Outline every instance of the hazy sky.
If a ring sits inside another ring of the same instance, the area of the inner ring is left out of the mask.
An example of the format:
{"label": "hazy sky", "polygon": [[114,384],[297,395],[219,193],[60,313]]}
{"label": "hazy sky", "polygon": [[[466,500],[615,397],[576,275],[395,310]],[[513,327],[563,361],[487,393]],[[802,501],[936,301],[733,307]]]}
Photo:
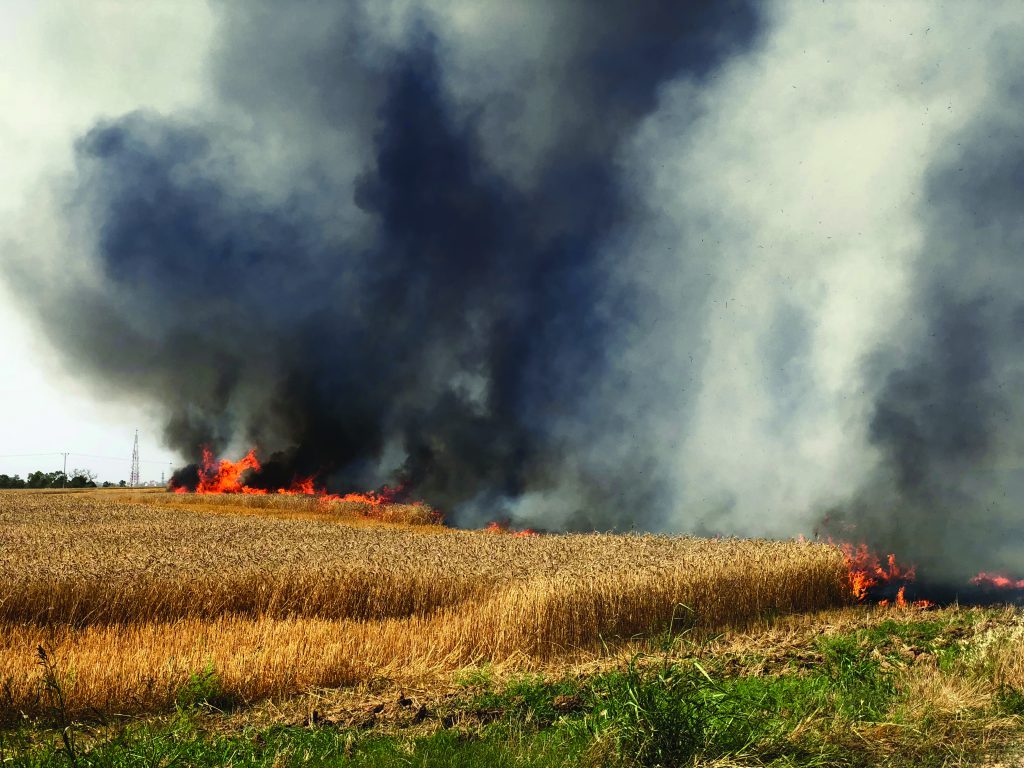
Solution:
{"label": "hazy sky", "polygon": [[[17,227],[45,180],[70,167],[73,141],[99,118],[146,106],[158,109],[184,108],[200,96],[200,70],[212,23],[207,3],[173,0],[140,3],[98,0],[82,3],[36,0],[5,0],[0,6],[0,101],[4,106],[0,129],[0,258],[4,258],[11,227]],[[153,481],[178,457],[160,445],[156,420],[140,403],[121,402],[76,380],[74,371],[65,370],[47,343],[26,322],[17,300],[32,302],[32,296],[12,297],[0,282],[0,444],[0,473],[23,474],[37,468],[60,468],[63,460],[56,452],[79,452],[68,458],[68,468],[85,467],[110,480],[127,479],[133,431],[140,429],[141,478]],[[52,454],[41,456],[13,456],[9,454]]]}

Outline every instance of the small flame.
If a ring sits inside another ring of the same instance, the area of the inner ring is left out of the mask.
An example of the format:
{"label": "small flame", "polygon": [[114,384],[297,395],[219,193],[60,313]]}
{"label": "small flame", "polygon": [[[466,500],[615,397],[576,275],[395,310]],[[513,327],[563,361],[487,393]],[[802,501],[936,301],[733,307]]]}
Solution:
{"label": "small flame", "polygon": [[278,489],[278,494],[285,495],[313,495],[317,494],[313,478],[309,478],[301,479],[296,481],[287,489]]}
{"label": "small flame", "polygon": [[484,527],[483,531],[489,533],[507,534],[516,537],[527,537],[540,535],[534,530],[529,528],[518,530],[512,529],[507,522],[492,521]]}
{"label": "small flame", "polygon": [[[368,504],[375,507],[390,504],[400,503],[399,499],[404,495],[405,491],[401,486],[393,488],[385,485],[377,492],[372,491],[364,493],[349,493],[339,497],[334,497],[343,502],[361,503]],[[412,502],[418,504],[422,502]]]}
{"label": "small flame", "polygon": [[970,580],[971,584],[977,586],[1003,590],[1016,589],[1024,589],[1024,579],[1015,579],[1002,575],[985,572],[981,572]]}

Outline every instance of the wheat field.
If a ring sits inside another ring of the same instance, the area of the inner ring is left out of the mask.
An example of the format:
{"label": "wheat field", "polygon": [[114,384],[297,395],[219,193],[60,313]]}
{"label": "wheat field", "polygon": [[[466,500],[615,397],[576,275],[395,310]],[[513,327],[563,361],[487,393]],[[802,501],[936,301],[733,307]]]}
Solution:
{"label": "wheat field", "polygon": [[0,707],[7,718],[43,707],[37,649],[42,645],[56,664],[70,709],[79,712],[133,712],[167,708],[195,673],[213,669],[224,694],[238,701],[284,696],[319,686],[358,685],[382,678],[411,682],[484,662],[528,667],[561,658],[597,656],[622,643],[664,632],[671,625],[704,628],[740,625],[764,616],[835,606],[849,600],[848,571],[839,551],[814,543],[610,534],[515,536],[430,525],[419,510],[394,511],[395,523],[365,520],[366,514],[281,500],[254,507],[221,498],[211,505],[166,494],[64,494],[0,493]]}

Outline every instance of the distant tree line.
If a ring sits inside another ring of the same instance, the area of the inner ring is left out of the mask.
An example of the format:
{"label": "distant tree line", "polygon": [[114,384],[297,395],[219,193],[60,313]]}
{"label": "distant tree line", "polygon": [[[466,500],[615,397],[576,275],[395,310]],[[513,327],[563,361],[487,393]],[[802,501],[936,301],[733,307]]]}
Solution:
{"label": "distant tree line", "polygon": [[[24,480],[18,475],[10,476],[6,474],[0,474],[0,489],[20,489],[27,488],[32,489],[55,488],[96,488],[95,473],[82,469],[75,469],[68,476],[62,471],[46,472],[40,471],[30,472]],[[113,487],[112,483],[104,482],[102,487]],[[120,481],[119,486],[125,486],[125,481]]]}

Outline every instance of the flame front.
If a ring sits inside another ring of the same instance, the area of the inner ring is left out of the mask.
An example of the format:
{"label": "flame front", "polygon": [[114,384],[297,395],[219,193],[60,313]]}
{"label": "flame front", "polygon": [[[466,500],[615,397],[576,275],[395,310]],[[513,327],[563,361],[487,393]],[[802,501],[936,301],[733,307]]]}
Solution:
{"label": "flame front", "polygon": [[[313,496],[321,500],[366,505],[372,514],[379,513],[385,506],[397,504],[426,505],[421,501],[405,502],[406,490],[401,486],[360,493],[334,494],[317,485],[313,477],[297,478],[287,487],[273,491],[249,485],[248,481],[263,469],[253,449],[238,461],[216,460],[209,448],[204,447],[198,471],[198,482],[194,490],[195,494],[223,494]],[[850,592],[857,603],[875,602],[880,606],[927,608],[934,604],[927,600],[907,601],[906,588],[916,579],[916,567],[901,565],[892,553],[883,561],[864,544],[836,543],[830,539],[829,543],[839,548],[846,562]],[[1015,579],[996,573],[982,572],[970,580],[970,585],[989,590],[1024,590],[1024,579]],[[536,536],[537,532],[529,528],[520,530],[512,529],[508,522],[494,521],[485,526],[484,531],[519,537]],[[172,489],[177,493],[186,493],[190,489],[180,486]],[[441,516],[433,511],[434,518],[440,523]],[[896,589],[894,598],[891,589]]]}
{"label": "flame front", "polygon": [[905,596],[907,584],[915,580],[916,570],[915,566],[905,567],[899,564],[894,554],[888,554],[884,566],[878,556],[871,552],[866,544],[855,545],[848,543],[841,543],[836,545],[842,551],[849,573],[848,577],[851,593],[855,601],[860,603],[867,602],[875,588],[888,587],[899,585],[894,599],[885,598],[877,600],[879,606],[913,607],[926,608],[933,604],[927,600],[907,601]]}
{"label": "flame front", "polygon": [[[234,462],[225,459],[217,460],[209,448],[203,447],[201,460],[198,467],[198,481],[194,489],[181,485],[171,488],[176,493],[217,494],[312,496],[324,502],[354,503],[369,506],[371,514],[379,513],[387,505],[406,504],[412,506],[427,507],[423,501],[405,501],[406,490],[402,486],[394,487],[384,486],[378,491],[359,493],[335,494],[318,485],[313,477],[297,477],[289,486],[272,490],[248,484],[263,468],[253,448],[241,459]],[[431,517],[439,524],[443,517],[435,510],[430,510]]]}
{"label": "flame front", "polygon": [[[902,566],[892,553],[887,556],[884,563],[865,544],[835,543],[830,538],[829,543],[839,548],[847,564],[850,591],[854,600],[859,603],[875,602],[880,606],[927,608],[935,604],[928,600],[908,600],[906,596],[907,588],[916,579],[916,568]],[[976,590],[966,590],[966,600],[979,600],[978,591],[985,602],[991,602],[996,598],[992,593],[1024,592],[1024,578],[1018,579],[1002,574],[982,571],[968,581]],[[1012,598],[1019,602],[1022,597],[1019,593]],[[1001,595],[999,601],[1011,596]],[[894,587],[897,591],[892,595]]]}

